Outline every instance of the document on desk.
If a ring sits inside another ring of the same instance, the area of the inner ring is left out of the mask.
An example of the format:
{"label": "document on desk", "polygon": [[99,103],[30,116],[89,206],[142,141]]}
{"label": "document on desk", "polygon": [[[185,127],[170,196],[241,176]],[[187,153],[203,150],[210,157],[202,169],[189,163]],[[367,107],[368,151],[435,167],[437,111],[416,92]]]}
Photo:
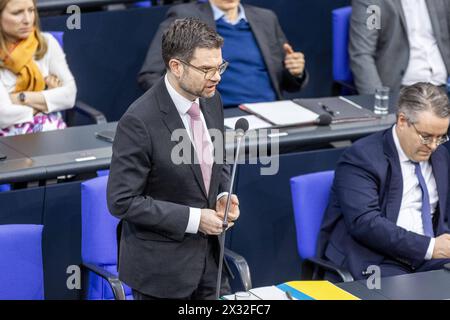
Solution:
{"label": "document on desk", "polygon": [[[262,287],[254,288],[249,290],[250,295],[247,300],[291,300],[287,294],[285,293],[287,292],[280,289],[276,286],[264,286],[266,287]],[[233,294],[231,295],[227,295],[223,297],[221,297],[225,300],[235,300],[235,295]],[[298,300],[298,299],[291,296],[293,300]]]}
{"label": "document on desk", "polygon": [[243,104],[239,106],[240,109],[250,113],[276,126],[288,126],[306,124],[313,124],[318,117],[318,114],[297,104],[290,100],[284,100],[282,101]]}
{"label": "document on desk", "polygon": [[[248,290],[251,294],[247,300],[360,300],[359,298],[336,286],[328,281],[292,281],[273,286],[268,286],[255,288]],[[229,295],[222,298],[226,300],[235,300],[234,295]]]}
{"label": "document on desk", "polygon": [[280,289],[276,286],[265,286],[267,287],[262,287],[250,289],[249,291],[260,300],[290,300],[288,295],[287,297],[286,292]]}
{"label": "document on desk", "polygon": [[244,118],[248,121],[249,125],[249,130],[255,129],[268,128],[272,126],[271,124],[261,119],[254,115],[251,115],[247,116],[243,116],[237,117],[225,118],[224,123],[225,127],[232,129],[234,129],[236,123],[240,118]]}
{"label": "document on desk", "polygon": [[[284,291],[293,289],[298,292],[302,293],[304,295],[309,296],[313,300],[360,300],[360,299],[344,290],[336,286],[328,281],[290,281],[277,286]],[[296,295],[292,294],[294,297]]]}

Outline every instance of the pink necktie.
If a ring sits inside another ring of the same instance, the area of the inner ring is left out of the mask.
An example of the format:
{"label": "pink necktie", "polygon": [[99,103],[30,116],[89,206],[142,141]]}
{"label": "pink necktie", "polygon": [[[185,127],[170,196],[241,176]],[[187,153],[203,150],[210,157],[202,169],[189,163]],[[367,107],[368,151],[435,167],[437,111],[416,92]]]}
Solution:
{"label": "pink necktie", "polygon": [[200,108],[198,104],[194,102],[191,107],[188,111],[190,118],[190,122],[192,137],[194,144],[197,156],[199,162],[206,191],[208,195],[210,183],[213,163],[212,149],[209,142],[207,137],[208,133],[205,128],[201,119],[200,114]]}

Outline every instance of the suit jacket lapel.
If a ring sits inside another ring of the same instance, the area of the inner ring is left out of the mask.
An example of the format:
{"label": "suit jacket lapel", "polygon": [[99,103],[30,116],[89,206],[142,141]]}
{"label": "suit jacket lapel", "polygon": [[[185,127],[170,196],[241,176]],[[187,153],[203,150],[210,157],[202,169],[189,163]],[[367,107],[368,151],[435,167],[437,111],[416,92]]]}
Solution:
{"label": "suit jacket lapel", "polygon": [[205,2],[207,3],[199,4],[199,9],[202,14],[202,20],[203,20],[210,26],[215,30],[216,30],[216,24],[214,19],[214,15],[210,4],[208,3],[210,2]]}
{"label": "suit jacket lapel", "polygon": [[449,61],[448,56],[450,51],[447,45],[448,41],[446,40],[449,35],[448,17],[445,16],[449,13],[448,8],[445,3],[440,0],[426,0],[426,2],[433,31],[440,52],[447,70],[450,70],[450,65],[448,65]]}
{"label": "suit jacket lapel", "polygon": [[[254,12],[252,7],[244,6],[245,14],[247,18],[248,22],[255,37],[257,43],[261,51],[263,59],[268,70],[269,75],[276,91],[278,96],[281,96],[281,94],[276,76],[276,71],[273,65],[269,60],[272,55],[269,45],[268,38],[264,31],[266,26],[266,23],[260,19],[259,15]],[[271,39],[275,38],[273,35]]]}
{"label": "suit jacket lapel", "polygon": [[426,4],[427,6],[430,19],[432,25],[433,33],[439,45],[440,43],[440,37],[441,33],[440,24],[442,19],[440,19],[438,9],[437,2],[439,2],[439,0],[426,0]]}
{"label": "suit jacket lapel", "polygon": [[[393,1],[395,8],[395,9],[398,13],[400,17],[401,23],[402,26],[405,34],[407,37],[407,26],[405,17],[403,9],[401,2],[401,0],[395,0]],[[383,15],[382,11],[381,14],[381,21],[383,21]],[[383,22],[382,23],[381,27],[383,28]]]}
{"label": "suit jacket lapel", "polygon": [[390,169],[389,175],[386,179],[386,185],[388,189],[385,191],[386,201],[386,217],[391,221],[395,223],[397,221],[401,204],[403,193],[403,181],[401,168],[398,155],[393,138],[392,133],[392,129],[388,129],[384,136],[384,151],[390,166],[389,171]]}
{"label": "suit jacket lapel", "polygon": [[[436,182],[437,189],[439,201],[439,214],[440,212],[439,222],[443,221],[447,212],[446,207],[447,209],[447,203],[446,205],[448,194],[448,163],[446,163],[445,159],[439,158],[439,154],[433,153],[431,157],[431,162],[433,174]],[[439,228],[443,227],[440,222],[438,225],[438,235],[440,232]]]}
{"label": "suit jacket lapel", "polygon": [[[182,121],[177,109],[170,96],[168,92],[164,82],[164,78],[160,78],[162,79],[154,86],[159,86],[156,89],[157,97],[162,115],[162,119],[165,124],[171,133],[178,129],[186,129]],[[191,141],[190,146],[191,150],[190,151],[193,156],[189,157],[189,165],[194,174],[196,180],[200,188],[205,196],[206,198],[206,192],[201,171],[198,159],[193,145]],[[194,162],[191,160],[194,159]]]}

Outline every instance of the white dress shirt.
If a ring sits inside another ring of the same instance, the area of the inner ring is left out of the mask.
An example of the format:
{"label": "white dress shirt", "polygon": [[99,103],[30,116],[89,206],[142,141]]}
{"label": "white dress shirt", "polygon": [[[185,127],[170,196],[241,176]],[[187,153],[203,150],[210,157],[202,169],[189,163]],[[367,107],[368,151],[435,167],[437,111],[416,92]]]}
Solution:
{"label": "white dress shirt", "polygon": [[[175,105],[188,134],[191,141],[193,141],[192,138],[190,124],[190,117],[188,111],[194,102],[199,103],[198,97],[195,101],[190,101],[177,92],[170,83],[166,74],[165,78],[164,78],[167,89],[170,96]],[[200,224],[201,210],[200,208],[194,208],[190,207],[189,218],[188,224],[185,232],[188,233],[194,234],[198,232],[199,224]],[[200,114],[201,120],[206,131],[208,130],[203,114],[200,109]],[[208,132],[207,137],[210,146],[213,146],[212,141],[210,136]],[[228,193],[220,193],[217,198],[218,199]],[[213,156],[213,147],[210,148]],[[195,144],[193,143],[194,147],[195,149]]]}
{"label": "white dress shirt", "polygon": [[[74,106],[76,98],[76,86],[74,78],[70,71],[66,61],[64,52],[55,38],[50,34],[46,33],[42,33],[47,42],[48,46],[47,52],[42,59],[35,61],[44,78],[51,74],[56,75],[62,82],[62,86],[57,88],[42,91],[46,102],[49,113],[71,108]],[[4,68],[0,68],[0,128],[5,128],[15,124],[27,122],[33,120],[33,108],[26,106],[13,104],[9,96],[15,89],[17,77],[14,73]]]}
{"label": "white dress shirt", "polygon": [[437,43],[433,30],[427,6],[425,0],[401,0],[407,26],[407,32],[410,50],[409,57],[409,62],[402,80],[402,85],[411,85],[417,82],[429,82],[435,85],[443,85],[447,83],[447,70]]}
{"label": "white dress shirt", "polygon": [[[422,204],[422,191],[417,177],[415,173],[415,166],[404,152],[400,144],[396,131],[396,126],[394,125],[392,132],[395,144],[398,154],[402,173],[403,187],[402,201],[397,221],[396,225],[410,231],[424,236],[424,231],[421,212]],[[431,212],[431,219],[435,212],[439,198],[438,197],[436,182],[433,174],[432,167],[429,161],[422,161],[420,164],[422,174],[426,183],[429,195]],[[426,260],[430,260],[434,249],[435,239],[432,237],[425,257]]]}

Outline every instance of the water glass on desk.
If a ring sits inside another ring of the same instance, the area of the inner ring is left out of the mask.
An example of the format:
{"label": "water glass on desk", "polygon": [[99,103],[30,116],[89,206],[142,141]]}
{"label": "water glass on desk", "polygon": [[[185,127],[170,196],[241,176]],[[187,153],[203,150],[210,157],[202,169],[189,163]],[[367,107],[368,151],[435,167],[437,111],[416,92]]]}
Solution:
{"label": "water glass on desk", "polygon": [[374,113],[378,115],[388,115],[389,111],[389,91],[390,91],[389,87],[381,87],[375,89]]}

